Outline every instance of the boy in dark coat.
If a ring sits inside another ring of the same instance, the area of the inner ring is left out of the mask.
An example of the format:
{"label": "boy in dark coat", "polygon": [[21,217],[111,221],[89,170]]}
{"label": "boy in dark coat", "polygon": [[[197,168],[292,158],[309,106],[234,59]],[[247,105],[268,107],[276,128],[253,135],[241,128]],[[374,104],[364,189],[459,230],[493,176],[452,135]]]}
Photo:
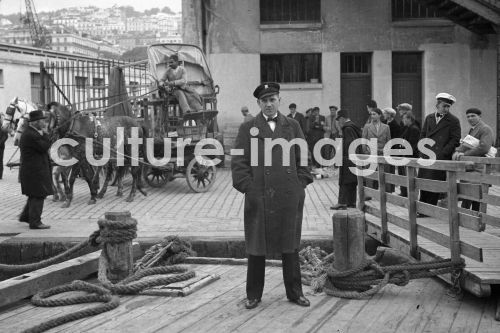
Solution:
{"label": "boy in dark coat", "polygon": [[351,121],[346,110],[340,109],[342,110],[337,111],[337,120],[341,128],[342,136],[342,165],[339,172],[339,189],[338,204],[331,207],[332,210],[345,209],[349,207],[354,208],[356,205],[357,183],[357,176],[348,169],[351,167],[355,167],[355,165],[349,158],[349,147],[354,140],[361,138],[362,132],[358,125]]}
{"label": "boy in dark coat", "polygon": [[53,194],[51,178],[50,162],[48,150],[51,144],[48,135],[42,130],[46,127],[43,111],[36,110],[29,113],[29,125],[23,133],[19,144],[21,156],[20,176],[22,193],[28,197],[26,204],[19,218],[19,221],[29,223],[30,229],[47,229],[51,227],[40,222],[45,198],[49,195]]}
{"label": "boy in dark coat", "polygon": [[[287,297],[290,301],[302,306],[310,306],[309,301],[303,296],[298,251],[300,245],[302,218],[305,195],[305,187],[314,180],[307,166],[307,147],[299,122],[281,114],[278,110],[280,103],[278,83],[264,83],[253,92],[261,111],[254,120],[241,124],[235,143],[235,149],[241,151],[240,155],[233,155],[231,167],[234,188],[245,195],[244,222],[246,250],[248,255],[247,284],[246,288],[247,298],[245,305],[247,309],[255,308],[261,300],[264,285],[265,267],[265,256],[281,254],[283,265],[283,274]],[[272,161],[266,161],[264,157],[266,148],[269,148],[269,139],[281,139],[288,143],[294,139],[299,139],[301,147],[294,145],[289,148],[285,146],[274,146],[270,152]],[[282,152],[291,152],[288,156]]]}

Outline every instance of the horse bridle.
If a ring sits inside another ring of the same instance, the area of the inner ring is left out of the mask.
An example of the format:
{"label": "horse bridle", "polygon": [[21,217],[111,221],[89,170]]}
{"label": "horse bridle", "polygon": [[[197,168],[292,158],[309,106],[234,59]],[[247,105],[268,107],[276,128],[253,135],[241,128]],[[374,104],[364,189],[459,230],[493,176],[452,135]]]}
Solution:
{"label": "horse bridle", "polygon": [[10,117],[9,122],[9,126],[12,126],[15,121],[14,116],[16,111],[18,111],[22,116],[22,112],[17,104],[10,103],[9,106],[5,112],[5,115]]}

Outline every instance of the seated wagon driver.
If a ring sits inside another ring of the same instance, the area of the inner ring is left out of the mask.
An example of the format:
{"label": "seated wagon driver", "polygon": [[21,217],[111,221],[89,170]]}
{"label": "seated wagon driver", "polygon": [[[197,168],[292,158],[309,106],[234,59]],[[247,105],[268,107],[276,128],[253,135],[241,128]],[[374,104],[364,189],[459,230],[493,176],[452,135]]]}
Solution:
{"label": "seated wagon driver", "polygon": [[168,68],[164,75],[160,78],[159,83],[160,86],[164,86],[172,89],[172,93],[177,97],[181,109],[183,113],[194,112],[203,110],[202,102],[201,98],[197,92],[187,85],[186,72],[185,68],[179,65],[178,55],[174,54],[168,60]]}

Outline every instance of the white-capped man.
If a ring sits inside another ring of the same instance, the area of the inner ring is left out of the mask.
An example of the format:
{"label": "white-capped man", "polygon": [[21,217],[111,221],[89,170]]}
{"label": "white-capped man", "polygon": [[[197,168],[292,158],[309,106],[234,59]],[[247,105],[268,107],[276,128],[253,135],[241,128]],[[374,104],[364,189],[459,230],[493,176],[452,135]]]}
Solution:
{"label": "white-capped man", "polygon": [[[265,164],[264,153],[268,139],[284,139],[289,142],[294,139],[305,139],[299,124],[296,120],[284,116],[279,112],[280,102],[279,91],[280,87],[278,83],[271,82],[258,85],[253,94],[261,110],[253,121],[246,122],[241,125],[235,142],[235,149],[240,150],[243,155],[233,155],[231,164],[233,187],[240,192],[245,194],[244,219],[245,242],[248,259],[246,292],[247,296],[245,306],[248,310],[257,307],[261,300],[263,292],[265,275],[265,257],[281,254],[283,265],[283,275],[287,298],[292,302],[301,306],[310,306],[309,301],[303,296],[298,251],[300,245],[302,218],[305,195],[305,187],[314,180],[307,165],[307,159],[301,163],[301,154],[307,155],[307,151],[302,151],[298,145],[292,145],[286,164],[283,160],[285,156],[281,145],[275,146],[271,151],[272,162]],[[258,152],[257,163],[251,163],[257,157],[250,155]],[[257,149],[251,149],[251,141],[257,144]]]}
{"label": "white-capped man", "polygon": [[[456,101],[455,97],[448,93],[439,93],[436,97],[436,112],[430,114],[426,117],[423,125],[421,131],[420,139],[432,139],[434,143],[433,147],[426,146],[435,153],[437,160],[451,160],[456,147],[460,144],[461,128],[459,119],[450,112],[450,108]],[[423,178],[443,181],[446,180],[446,171],[420,168],[418,175],[419,178]],[[420,193],[420,201],[436,206],[439,199],[440,193],[431,192],[422,190]],[[423,213],[418,216],[422,217]],[[426,155],[422,157],[428,158]]]}

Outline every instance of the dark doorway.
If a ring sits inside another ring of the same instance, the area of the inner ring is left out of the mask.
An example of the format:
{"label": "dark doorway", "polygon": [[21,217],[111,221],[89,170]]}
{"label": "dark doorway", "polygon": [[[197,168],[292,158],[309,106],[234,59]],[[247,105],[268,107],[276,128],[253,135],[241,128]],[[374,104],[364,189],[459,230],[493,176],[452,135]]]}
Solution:
{"label": "dark doorway", "polygon": [[366,106],[367,102],[372,99],[371,53],[343,53],[341,56],[341,108],[346,109],[349,113],[351,120],[360,126],[364,126],[368,117]]}
{"label": "dark doorway", "polygon": [[422,53],[417,52],[409,53],[395,52],[392,56],[392,86],[393,106],[395,107],[401,103],[408,103],[412,105],[412,109],[416,119],[422,123]]}

